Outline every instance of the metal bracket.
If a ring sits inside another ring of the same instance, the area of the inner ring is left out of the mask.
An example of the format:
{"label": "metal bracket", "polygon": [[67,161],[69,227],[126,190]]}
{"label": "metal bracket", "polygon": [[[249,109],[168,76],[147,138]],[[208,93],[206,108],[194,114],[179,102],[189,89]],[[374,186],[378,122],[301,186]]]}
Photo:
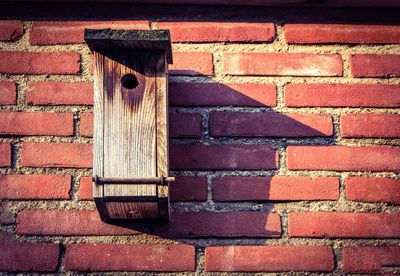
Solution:
{"label": "metal bracket", "polygon": [[162,185],[168,185],[168,183],[173,182],[175,181],[175,177],[168,177],[160,176],[162,177],[142,178],[126,178],[104,177],[100,177],[96,175],[92,179],[97,185],[112,184],[122,184],[143,185],[155,185],[153,184]]}

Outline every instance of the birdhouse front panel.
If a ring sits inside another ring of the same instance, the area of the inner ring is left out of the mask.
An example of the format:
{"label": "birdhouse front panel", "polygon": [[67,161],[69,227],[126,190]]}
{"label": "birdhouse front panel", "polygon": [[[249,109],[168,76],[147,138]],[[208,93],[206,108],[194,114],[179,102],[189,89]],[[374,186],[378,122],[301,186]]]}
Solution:
{"label": "birdhouse front panel", "polygon": [[[127,40],[111,40],[113,47],[93,48],[94,66],[94,173],[93,183],[94,197],[99,210],[104,220],[115,219],[147,219],[168,218],[168,177],[167,84],[167,67],[166,50],[140,47],[126,48],[117,43]],[[89,47],[91,42],[88,38]]]}

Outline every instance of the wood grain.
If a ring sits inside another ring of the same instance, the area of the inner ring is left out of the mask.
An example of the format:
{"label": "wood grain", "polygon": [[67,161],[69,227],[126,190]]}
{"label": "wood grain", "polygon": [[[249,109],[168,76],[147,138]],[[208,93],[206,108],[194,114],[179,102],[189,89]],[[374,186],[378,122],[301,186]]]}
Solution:
{"label": "wood grain", "polygon": [[[169,172],[168,163],[168,95],[167,87],[168,75],[167,66],[168,62],[165,50],[136,50],[129,51],[125,49],[112,50],[106,49],[94,50],[95,70],[94,145],[94,176],[119,179],[128,178],[144,178],[167,177]],[[128,219],[161,217],[167,220],[169,216],[169,206],[168,185],[159,185],[146,183],[133,185],[124,183],[99,185],[94,182],[93,187],[95,201],[103,219]],[[138,85],[133,88],[127,88],[121,83],[121,79],[128,74],[134,75]],[[155,204],[142,201],[147,200],[154,200]]]}

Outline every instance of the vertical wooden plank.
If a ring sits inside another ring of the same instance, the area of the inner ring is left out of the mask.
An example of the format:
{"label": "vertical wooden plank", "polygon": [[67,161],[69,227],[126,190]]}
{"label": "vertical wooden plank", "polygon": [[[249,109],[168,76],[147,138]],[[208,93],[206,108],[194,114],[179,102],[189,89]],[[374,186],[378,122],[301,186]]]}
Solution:
{"label": "vertical wooden plank", "polygon": [[[135,51],[134,53],[126,51],[109,51],[104,58],[104,72],[105,76],[104,89],[104,177],[119,177],[134,178],[139,177],[144,178],[157,176],[156,164],[156,135],[155,78],[155,66],[154,53],[150,51]],[[156,196],[156,185],[121,185],[104,185],[104,197],[111,201],[112,197],[137,196]],[[121,78],[126,74],[131,74],[135,76],[139,85],[133,89],[126,89],[121,84]],[[111,205],[107,204],[108,211],[119,218],[126,218],[128,214],[120,212],[128,212],[136,215],[138,210],[130,211],[123,207],[113,210],[118,204]],[[137,204],[139,211],[145,205]],[[150,209],[146,208],[141,211],[148,213]],[[131,203],[129,208],[135,208],[135,204]]]}
{"label": "vertical wooden plank", "polygon": [[[94,130],[93,141],[94,145],[93,154],[93,174],[101,176],[104,175],[103,166],[103,150],[104,146],[103,141],[103,118],[104,114],[103,89],[103,56],[95,51],[93,56],[95,65],[94,76]],[[93,182],[93,197],[103,197],[103,191],[101,185],[97,185]]]}
{"label": "vertical wooden plank", "polygon": [[[156,135],[157,159],[157,175],[165,177],[169,175],[168,158],[168,86],[168,75],[166,57],[164,51],[157,51],[156,55],[156,119],[157,131]],[[168,185],[158,185],[158,194],[160,205],[160,217],[167,220],[169,216],[169,189]]]}
{"label": "vertical wooden plank", "polygon": [[[102,55],[94,51],[93,57],[95,66],[94,67],[94,134],[93,141],[94,145],[93,152],[93,175],[101,176],[104,175],[104,126],[103,122],[104,114],[104,92],[103,88],[104,84],[104,59]],[[109,218],[107,214],[105,203],[103,198],[104,194],[103,187],[102,185],[97,185],[94,181],[92,184],[93,196],[97,207],[103,220],[108,220]]]}

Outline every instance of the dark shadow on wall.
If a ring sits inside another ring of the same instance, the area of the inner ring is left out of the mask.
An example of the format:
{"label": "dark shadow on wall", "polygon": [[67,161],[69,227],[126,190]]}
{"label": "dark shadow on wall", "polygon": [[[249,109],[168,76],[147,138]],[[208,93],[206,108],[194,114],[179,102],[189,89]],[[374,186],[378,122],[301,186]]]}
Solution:
{"label": "dark shadow on wall", "polygon": [[84,20],[91,21],[114,20],[129,20],[140,19],[160,21],[219,21],[235,22],[239,21],[246,22],[272,22],[311,23],[341,23],[378,24],[382,23],[389,24],[395,24],[400,22],[399,14],[400,8],[373,8],[305,7],[287,6],[281,7],[249,6],[232,6],[224,5],[218,6],[196,5],[155,5],[120,3],[77,3],[49,2],[39,2],[1,1],[0,6],[0,19],[49,20]]}
{"label": "dark shadow on wall", "polygon": [[[170,170],[179,180],[171,185],[172,210],[169,222],[150,221],[146,222],[110,222],[110,223],[144,233],[172,239],[184,239],[187,243],[196,242],[190,239],[207,238],[272,238],[281,236],[281,220],[279,215],[271,211],[274,205],[270,198],[271,177],[277,173],[279,166],[277,148],[286,146],[287,138],[298,139],[323,137],[328,144],[333,134],[331,121],[321,128],[315,128],[305,120],[277,112],[272,108],[276,102],[276,91],[273,84],[234,84],[212,83],[213,79],[192,71],[185,73],[201,77],[201,82],[183,82],[169,81],[170,113],[174,114],[194,112],[196,115],[202,113],[203,118],[202,127],[203,131],[200,137],[183,137],[170,139]],[[208,197],[193,200],[196,186],[183,183],[180,176],[192,176],[211,177],[212,187],[202,186],[207,189]],[[256,182],[247,177],[241,182],[233,178],[223,178],[227,176],[236,176],[251,175]],[[216,178],[220,181],[218,192],[216,188]],[[236,195],[236,188],[241,189],[241,195]],[[248,184],[252,189],[244,192]]]}

